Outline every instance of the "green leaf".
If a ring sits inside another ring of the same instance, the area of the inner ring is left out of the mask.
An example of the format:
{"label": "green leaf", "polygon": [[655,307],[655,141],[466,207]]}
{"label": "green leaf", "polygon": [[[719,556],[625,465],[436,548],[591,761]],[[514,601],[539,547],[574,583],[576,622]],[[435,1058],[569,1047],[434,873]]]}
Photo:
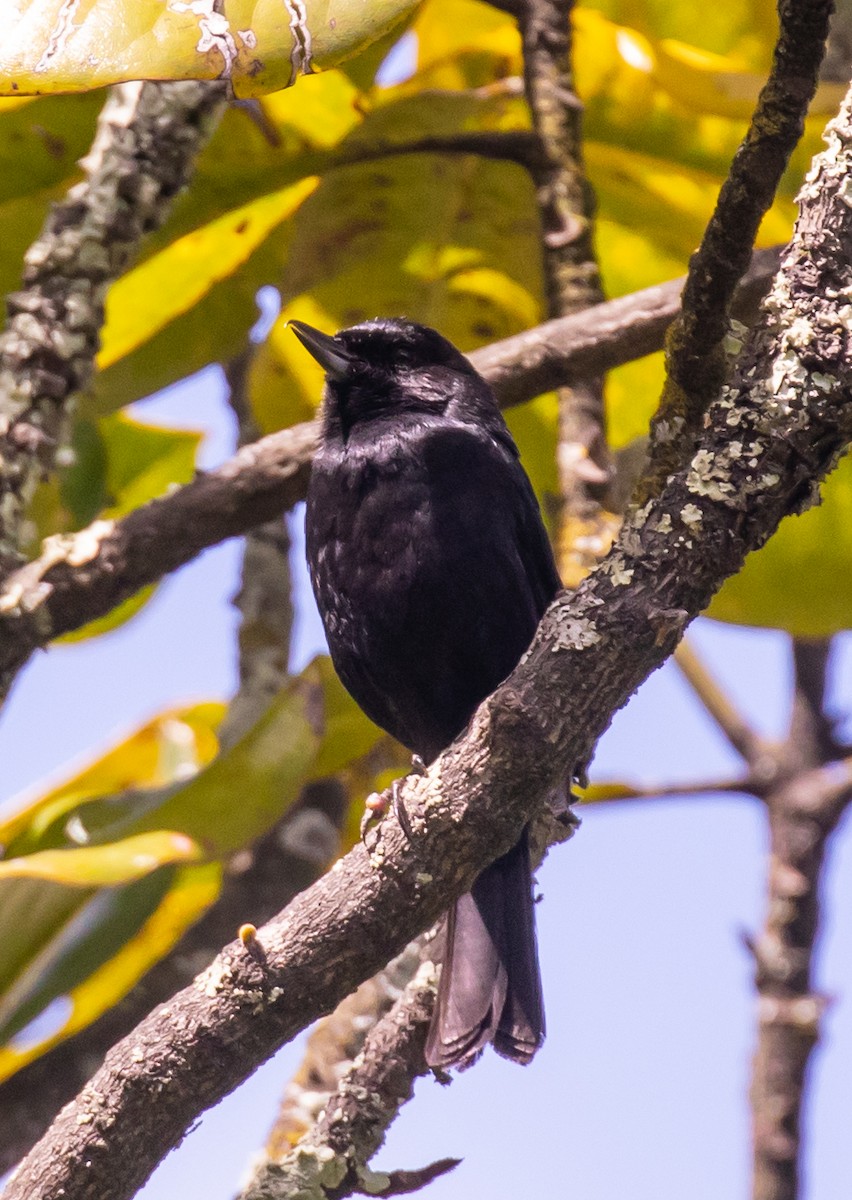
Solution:
{"label": "green leaf", "polygon": [[97,115],[103,103],[103,96],[91,94],[82,96],[0,100],[0,204],[46,191],[79,176],[78,160],[87,152],[92,140]]}
{"label": "green leaf", "polygon": [[136,593],[119,604],[102,617],[97,618],[54,640],[52,644],[59,645],[73,644],[99,637],[120,627],[140,612],[157,591],[157,585],[151,585],[141,589]]}
{"label": "green leaf", "polygon": [[209,857],[221,857],[240,849],[270,828],[297,798],[311,771],[320,743],[319,722],[322,680],[317,669],[310,666],[283,689],[263,716],[237,743],[198,774],[144,814],[132,819],[133,832],[167,828],[181,831],[202,846]]}
{"label": "green leaf", "polygon": [[79,845],[81,833],[67,830],[72,819],[88,841],[99,841],[105,828],[127,822],[128,815],[140,806],[133,800],[132,791],[162,788],[195,772],[214,758],[218,744],[215,732],[225,712],[222,703],[205,703],[165,710],[59,785],[21,807],[0,824],[0,843],[7,858],[46,849]]}
{"label": "green leaf", "polygon": [[[62,475],[58,485],[53,480],[43,486],[32,515],[37,522],[40,538],[78,528],[90,522],[99,514],[104,519],[116,519],[166,492],[170,487],[189,482],[194,475],[196,451],[202,436],[198,432],[161,427],[141,422],[124,414],[118,414],[96,421],[82,415],[75,423],[72,439],[75,460],[73,466]],[[102,617],[55,641],[59,643],[79,642],[115,629],[139,612],[156,591],[156,586],[144,588]]]}
{"label": "green leaf", "polygon": [[797,637],[826,637],[852,627],[852,554],[852,459],[845,457],[823,486],[823,501],[800,516],[788,516],[766,545],[748,557],[742,570],[724,585],[707,610],[707,615],[726,622],[781,629]]}
{"label": "green leaf", "polygon": [[[199,858],[201,848],[183,831],[137,829],[154,805],[163,803],[163,786],[173,785],[213,756],[217,744],[214,731],[223,711],[222,705],[200,705],[163,713],[73,777],[22,808],[0,825],[4,856],[0,864],[0,1025],[10,1037],[55,998],[73,991],[72,1013],[60,1029],[46,1036],[45,1046],[83,1026],[127,990],[143,971],[158,959],[210,902],[218,890],[219,868],[176,868],[173,864]],[[39,1051],[28,1046],[0,1051],[0,1077],[13,1071]],[[96,981],[88,977],[104,968],[105,974]],[[105,967],[117,955],[115,970]]]}
{"label": "green leaf", "polygon": [[322,742],[312,768],[312,777],[321,778],[335,774],[353,761],[366,755],[386,734],[370,721],[344,688],[327,656],[320,656],[314,660],[313,665],[322,681],[325,722]]}
{"label": "green leaf", "polygon": [[345,0],[294,8],[275,0],[230,0],[226,15],[213,0],[163,4],[161,0],[93,0],[70,18],[65,0],[0,0],[4,39],[0,53],[0,95],[86,90],[122,81],[142,79],[228,79],[236,95],[255,95],[289,86],[301,72],[327,68],[380,37],[413,8],[412,0],[372,0],[369,6]]}
{"label": "green leaf", "polygon": [[[9,988],[8,971],[0,989],[0,1020],[6,1045],[0,1045],[0,1081],[8,1077],[57,1043],[82,1029],[118,1001],[155,962],[159,961],[217,897],[222,873],[218,864],[178,869],[167,867],[125,887],[102,890],[93,896],[40,881],[17,880],[0,885],[4,900],[0,908],[0,930],[4,949],[0,970],[6,967],[23,945],[28,965]],[[68,1006],[52,1027],[27,1029],[28,1023],[58,997],[64,997]],[[53,909],[48,922],[33,919],[45,897],[66,898],[73,895],[74,908]],[[39,927],[45,936],[36,937]]]}
{"label": "green leaf", "polygon": [[[110,957],[142,924],[161,901],[171,882],[171,868],[166,868],[161,873],[151,873],[120,891],[84,892],[74,890],[78,901],[68,907],[67,917],[48,928],[41,927],[42,939],[30,941],[31,951],[23,967],[0,995],[0,1040],[6,1041],[20,1030],[52,1000],[68,991]],[[23,889],[23,880],[7,880],[2,884],[4,902],[16,897],[8,895],[11,889]],[[9,932],[4,903],[0,932]],[[38,887],[59,887],[38,880]],[[33,926],[28,922],[26,932],[32,934]]]}

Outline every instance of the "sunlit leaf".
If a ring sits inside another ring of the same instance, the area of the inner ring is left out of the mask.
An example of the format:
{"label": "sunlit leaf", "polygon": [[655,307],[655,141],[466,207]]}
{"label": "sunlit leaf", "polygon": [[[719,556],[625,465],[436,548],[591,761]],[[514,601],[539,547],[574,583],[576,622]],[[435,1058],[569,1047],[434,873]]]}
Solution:
{"label": "sunlit leaf", "polygon": [[636,796],[636,789],[627,783],[615,781],[592,782],[585,787],[573,789],[577,799],[584,804],[601,803],[630,799]]}
{"label": "sunlit leaf", "polygon": [[71,97],[46,97],[38,99],[5,100],[0,108],[0,204],[16,198],[29,197],[80,176],[77,160],[88,151],[94,131],[96,117],[103,103],[103,95],[91,94]]}
{"label": "sunlit leaf", "polygon": [[800,516],[787,517],[765,547],[751,554],[739,574],[728,581],[711,604],[707,615],[728,622],[779,628],[799,637],[825,637],[852,627],[852,459],[845,457],[823,486],[823,502]]}
{"label": "sunlit leaf", "polygon": [[522,73],[521,44],[517,24],[509,14],[479,0],[428,0],[419,10],[411,27],[417,36],[417,77],[422,85],[450,90],[490,85],[493,79]]}
{"label": "sunlit leaf", "polygon": [[[96,421],[82,414],[75,423],[72,435],[73,465],[61,473],[59,480],[46,480],[36,496],[30,518],[36,524],[39,541],[50,535],[79,529],[98,516],[102,519],[115,519],[167,491],[170,487],[189,482],[194,475],[196,452],[202,436],[198,432],[157,426],[141,422],[124,414],[116,414]],[[60,642],[79,642],[117,628],[141,610],[157,589],[153,586],[142,589],[107,614],[56,640]]]}
{"label": "sunlit leaf", "polygon": [[[83,834],[90,840],[102,829],[125,820],[134,807],[133,800],[101,799],[131,793],[134,789],[159,788],[194,773],[215,755],[218,744],[215,731],[224,713],[224,704],[205,703],[188,707],[170,709],[158,715],[65,781],[21,807],[0,824],[0,842],[6,856],[31,853],[36,850],[80,844],[66,832],[67,822],[75,815]],[[85,808],[85,820],[79,811],[88,799],[92,802]]]}
{"label": "sunlit leaf", "polygon": [[0,931],[10,934],[13,947],[16,931],[12,928],[5,908],[34,888],[48,889],[67,905],[64,918],[50,925],[27,921],[21,933],[27,938],[26,956],[11,979],[5,981],[0,996],[0,1039],[6,1040],[24,1027],[52,1000],[78,984],[93,970],[109,959],[126,940],[136,932],[161,900],[170,885],[173,868],[165,867],[119,889],[85,890],[39,880],[9,879],[0,884],[3,895]]}
{"label": "sunlit leaf", "polygon": [[85,90],[121,81],[141,79],[217,79],[227,77],[237,95],[256,95],[292,84],[300,72],[329,67],[380,37],[413,7],[412,0],[375,0],[368,6],[346,0],[292,7],[274,0],[231,0],[226,15],[214,0],[91,0],[84,6],[64,0],[1,0],[0,7],[4,39],[0,53],[0,91],[3,95]]}
{"label": "sunlit leaf", "polygon": [[289,231],[286,227],[274,229],[270,236],[233,275],[212,286],[196,304],[172,320],[148,341],[95,376],[92,392],[81,403],[81,410],[88,415],[101,415],[143,398],[216,362],[226,362],[245,349],[248,334],[258,317],[256,294],[261,286],[277,281],[284,248],[289,242]]}
{"label": "sunlit leaf", "polygon": [[767,69],[777,33],[777,14],[774,0],[752,0],[748,3],[708,5],[700,0],[679,0],[674,4],[669,0],[644,0],[640,5],[633,0],[594,0],[585,6],[599,10],[615,22],[634,27],[651,39],[675,38],[713,52],[737,57],[746,65],[755,69]]}
{"label": "sunlit leaf", "polygon": [[286,188],[270,193],[239,207],[178,240],[122,277],[109,291],[107,313],[98,360],[99,368],[105,369],[150,339],[172,320],[192,307],[217,283],[233,274],[268,237],[273,228],[289,218],[316,186],[316,179],[304,179]]}
{"label": "sunlit leaf", "polygon": [[378,741],[386,736],[363,712],[344,688],[327,656],[322,656],[313,661],[322,681],[325,724],[322,743],[312,769],[312,776],[320,778],[334,774],[354,760],[366,754]]}
{"label": "sunlit leaf", "polygon": [[41,879],[77,887],[109,887],[133,882],[161,866],[195,860],[202,856],[199,847],[184,834],[167,831],[155,831],[96,846],[82,846],[73,849],[47,850],[0,861],[0,882],[15,878]]}
{"label": "sunlit leaf", "polygon": [[[81,949],[76,969],[68,975],[69,980],[82,977],[83,981],[65,986],[57,974],[51,999],[64,998],[57,1019],[49,1024],[40,1018],[24,1025],[6,1046],[0,1046],[0,1080],[7,1078],[54,1045],[84,1028],[120,999],[149,967],[167,953],[181,935],[215,899],[218,893],[221,870],[217,863],[170,872],[171,886],[152,911],[150,903],[142,906],[152,914],[136,925],[136,933],[123,942],[109,960],[100,966]],[[128,904],[128,893],[133,893],[141,901],[140,887],[152,886],[146,881],[118,893],[119,903]],[[42,1008],[51,1001],[42,995],[30,1007]]]}
{"label": "sunlit leaf", "polygon": [[158,590],[155,584],[141,589],[132,596],[123,601],[103,616],[86,623],[75,630],[55,639],[52,644],[57,645],[73,644],[99,637],[120,627],[139,613]]}
{"label": "sunlit leaf", "polygon": [[[328,176],[295,216],[292,248],[286,268],[282,314],[251,366],[248,391],[255,416],[264,431],[293,423],[313,411],[321,393],[322,372],[286,329],[286,321],[294,316],[331,331],[378,314],[404,315],[437,327],[464,350],[517,331],[538,320],[542,302],[536,218],[528,176],[518,167],[505,163],[428,154],[393,157],[380,162],[343,166]],[[421,136],[504,121],[506,101],[488,102],[471,96],[435,97],[425,107],[403,102],[378,108],[341,147],[341,152],[355,146],[394,140],[414,124]]]}
{"label": "sunlit leaf", "polygon": [[239,741],[161,803],[132,820],[133,831],[168,828],[181,831],[198,842],[210,857],[221,857],[248,844],[272,826],[296,799],[309,774],[320,744],[321,682],[317,669],[310,667],[281,691],[264,715]]}

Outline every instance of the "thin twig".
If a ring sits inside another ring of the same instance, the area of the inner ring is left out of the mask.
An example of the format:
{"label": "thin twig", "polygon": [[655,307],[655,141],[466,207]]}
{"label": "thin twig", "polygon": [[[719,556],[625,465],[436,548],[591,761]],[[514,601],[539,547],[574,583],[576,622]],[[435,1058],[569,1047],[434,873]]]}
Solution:
{"label": "thin twig", "polygon": [[773,773],[771,748],[755,729],[751,726],[713,676],[689,639],[684,639],[675,651],[674,660],[701,703],[735,750],[744,758],[753,773],[761,777],[769,770],[770,777]]}
{"label": "thin twig", "polygon": [[[48,539],[41,557],[13,574],[0,590],[0,696],[35,648],[108,612],[139,589],[189,561],[203,549],[271,519],[303,499],[319,432],[312,421],[271,435],[243,449],[228,462],[179,489],[136,510],[117,523],[99,521],[77,534]],[[660,348],[665,329],[677,308],[682,279],[598,306],[593,312],[556,320],[471,354],[471,361],[489,378],[504,406],[519,403],[563,381],[569,382]],[[778,252],[762,252],[742,295],[744,307],[753,308],[757,296],[765,292],[778,264]]]}
{"label": "thin twig", "polygon": [[[261,717],[287,680],[291,651],[291,639],[294,611],[289,557],[290,543],[287,523],[279,514],[273,519],[248,531],[244,540],[240,587],[233,601],[240,614],[238,638],[239,660],[239,685],[219,730],[220,751],[234,745]],[[239,446],[250,444],[259,436],[245,392],[245,384],[253,350],[249,348],[224,368],[229,388],[229,403],[237,419]]]}
{"label": "thin twig", "polygon": [[667,379],[661,402],[652,424],[650,465],[640,488],[640,502],[658,491],[666,477],[691,455],[708,403],[717,395],[727,369],[723,343],[727,332],[730,304],[738,281],[747,267],[760,223],[772,202],[792,152],[802,135],[806,111],[817,86],[834,0],[778,0],[780,28],[769,77],[761,93],[747,133],[735,157],[700,246],[691,261],[683,299],[683,312],[667,338]]}

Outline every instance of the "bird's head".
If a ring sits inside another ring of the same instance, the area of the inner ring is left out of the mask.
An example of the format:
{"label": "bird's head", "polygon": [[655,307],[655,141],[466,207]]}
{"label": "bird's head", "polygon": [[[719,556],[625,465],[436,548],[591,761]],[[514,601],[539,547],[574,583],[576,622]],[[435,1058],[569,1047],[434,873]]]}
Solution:
{"label": "bird's head", "polygon": [[340,421],[344,438],[355,424],[380,419],[391,414],[398,418],[406,414],[422,417],[444,413],[455,397],[470,391],[471,381],[489,391],[470,363],[453,344],[433,329],[402,318],[378,318],[350,327],[330,336],[299,320],[292,320],[288,323],[307,350],[326,371],[326,417]]}

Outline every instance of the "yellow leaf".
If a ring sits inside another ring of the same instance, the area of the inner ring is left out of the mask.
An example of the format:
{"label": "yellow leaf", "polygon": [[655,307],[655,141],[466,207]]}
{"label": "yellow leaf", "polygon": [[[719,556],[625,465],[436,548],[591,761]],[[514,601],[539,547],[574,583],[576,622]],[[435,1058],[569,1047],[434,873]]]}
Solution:
{"label": "yellow leaf", "polygon": [[151,966],[165,956],[180,937],[217,898],[221,881],[221,866],[216,863],[182,869],[177,872],[171,887],[153,913],[134,936],[111,958],[66,994],[67,1007],[61,1022],[47,1033],[29,1035],[26,1027],[7,1046],[0,1046],[0,1081],[6,1079],[55,1045],[83,1029],[120,1000]]}
{"label": "yellow leaf", "polygon": [[788,516],[764,547],[748,556],[742,571],[727,581],[709,607],[707,615],[726,622],[783,629],[795,637],[827,637],[852,627],[852,460],[846,456],[822,487],[822,502],[800,516]]}
{"label": "yellow leaf", "polygon": [[0,843],[8,853],[24,853],[24,838],[27,846],[36,847],[47,830],[55,826],[63,830],[65,817],[88,799],[123,793],[129,789],[158,788],[190,774],[214,757],[218,744],[215,731],[224,713],[224,704],[208,703],[164,711],[66,780],[23,806],[0,825]]}
{"label": "yellow leaf", "polygon": [[367,6],[347,0],[308,1],[307,8],[291,8],[277,0],[230,0],[226,14],[214,0],[168,0],[89,0],[83,5],[62,0],[0,0],[0,20],[5,33],[0,56],[0,93],[6,95],[86,90],[122,81],[142,79],[228,79],[236,95],[255,95],[289,86],[301,73],[327,68],[379,38],[414,7],[412,0],[374,0]]}
{"label": "yellow leaf", "polygon": [[201,857],[200,848],[185,834],[168,831],[156,831],[100,845],[58,850],[47,850],[0,861],[0,881],[16,878],[35,878],[76,887],[106,887],[129,883],[146,875],[163,865],[196,860]]}
{"label": "yellow leaf", "polygon": [[449,159],[432,155],[414,155],[342,168],[327,176],[296,216],[281,317],[252,362],[247,388],[255,417],[265,431],[302,419],[318,404],[322,373],[286,330],[285,321],[295,317],[332,331],[380,314],[404,315],[436,327],[464,350],[518,331],[538,321],[542,305],[537,223],[528,176],[514,165],[461,157]]}
{"label": "yellow leaf", "polygon": [[317,723],[321,710],[321,682],[317,668],[310,666],[283,689],[263,716],[236,744],[156,806],[133,819],[133,831],[168,828],[181,830],[202,845],[209,857],[222,857],[243,847],[270,828],[297,798],[309,775],[321,741]]}
{"label": "yellow leaf", "polygon": [[151,338],[173,319],[195,305],[216,283],[232,274],[268,236],[272,229],[287,219],[316,187],[317,179],[308,178],[246,204],[185,236],[129,272],[114,284],[107,297],[106,320],[97,361],[100,369],[104,370]]}

